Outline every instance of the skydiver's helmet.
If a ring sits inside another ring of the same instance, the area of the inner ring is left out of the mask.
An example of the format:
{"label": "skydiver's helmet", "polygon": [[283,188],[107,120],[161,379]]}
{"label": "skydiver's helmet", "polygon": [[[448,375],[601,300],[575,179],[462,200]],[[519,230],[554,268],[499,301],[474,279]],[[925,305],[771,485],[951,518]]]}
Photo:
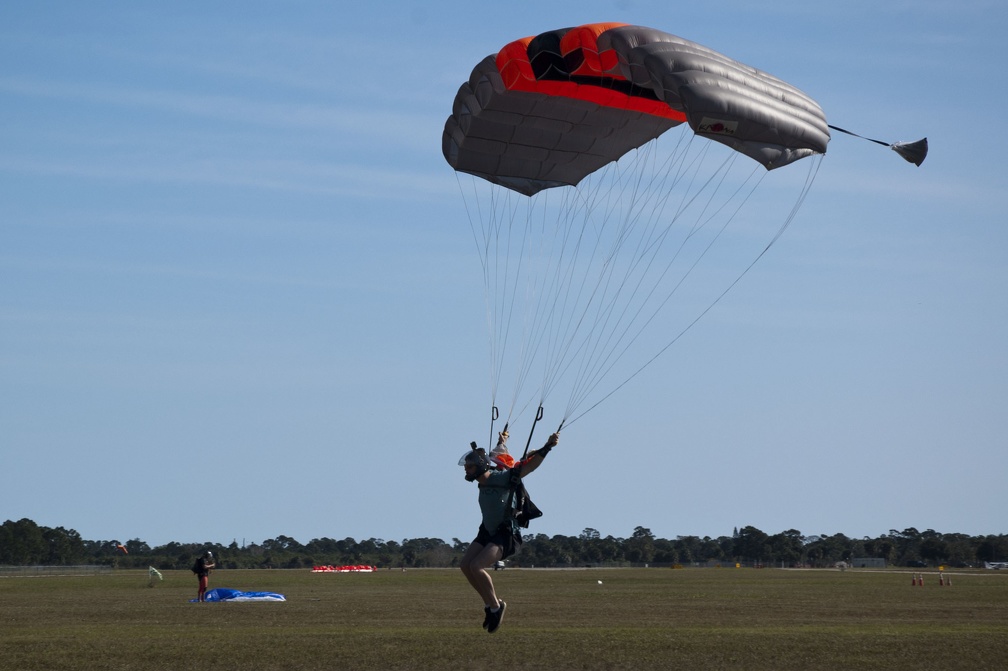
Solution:
{"label": "skydiver's helmet", "polygon": [[468,481],[474,481],[487,472],[492,469],[492,465],[483,448],[478,448],[475,443],[471,443],[471,449],[462,456],[459,461],[459,465],[464,467],[470,465],[476,466],[472,472],[467,472],[465,478]]}

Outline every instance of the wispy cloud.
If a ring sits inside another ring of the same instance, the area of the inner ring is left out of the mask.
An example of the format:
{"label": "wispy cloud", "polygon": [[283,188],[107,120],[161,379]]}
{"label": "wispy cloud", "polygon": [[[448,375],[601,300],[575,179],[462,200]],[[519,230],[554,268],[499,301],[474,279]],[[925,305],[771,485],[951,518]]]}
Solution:
{"label": "wispy cloud", "polygon": [[117,107],[150,109],[163,114],[211,119],[237,124],[265,126],[290,129],[303,129],[334,134],[352,133],[372,136],[414,147],[418,146],[416,130],[419,124],[415,113],[370,109],[364,106],[337,105],[316,103],[290,103],[259,98],[224,95],[202,94],[179,90],[126,88],[71,82],[44,81],[7,77],[0,79],[0,95],[43,98],[81,104],[96,104]]}
{"label": "wispy cloud", "polygon": [[367,199],[399,200],[412,202],[454,194],[458,191],[447,167],[440,174],[421,169],[411,170],[321,161],[213,157],[182,159],[167,163],[162,160],[147,162],[140,158],[124,163],[114,161],[96,162],[87,160],[53,159],[0,155],[0,170],[7,173],[65,177],[125,183],[135,182],[221,186]]}

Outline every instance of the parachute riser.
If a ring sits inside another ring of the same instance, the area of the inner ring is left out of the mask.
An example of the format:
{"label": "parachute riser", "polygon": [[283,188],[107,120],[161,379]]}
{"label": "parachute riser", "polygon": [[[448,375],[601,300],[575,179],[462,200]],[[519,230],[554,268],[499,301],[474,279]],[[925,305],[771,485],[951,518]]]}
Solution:
{"label": "parachute riser", "polygon": [[919,167],[926,157],[928,150],[928,143],[926,137],[920,140],[913,142],[904,142],[890,143],[883,141],[866,137],[845,129],[832,125],[827,125],[830,129],[884,146],[886,146],[890,148],[907,161],[913,163]]}
{"label": "parachute riser", "polygon": [[[488,448],[495,443],[493,443],[494,429],[494,423],[499,417],[499,413],[498,409],[495,404],[492,408],[491,416],[490,433],[490,438],[488,442]],[[508,428],[508,424],[506,421],[503,431],[506,432]]]}
{"label": "parachute riser", "polygon": [[536,416],[533,422],[530,432],[522,457],[522,461],[527,457],[532,438],[534,434],[535,428],[538,423],[543,417],[544,411],[542,405],[539,405]]}

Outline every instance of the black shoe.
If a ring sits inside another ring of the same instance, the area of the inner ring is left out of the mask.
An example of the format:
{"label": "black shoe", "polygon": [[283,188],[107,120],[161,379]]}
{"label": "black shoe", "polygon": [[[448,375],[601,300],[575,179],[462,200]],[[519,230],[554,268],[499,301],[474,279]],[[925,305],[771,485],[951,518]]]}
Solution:
{"label": "black shoe", "polygon": [[490,623],[492,616],[489,606],[485,606],[484,611],[485,609],[485,618],[482,624],[483,629],[487,629]]}
{"label": "black shoe", "polygon": [[502,599],[499,603],[499,609],[496,613],[492,612],[489,613],[489,621],[487,629],[488,633],[494,633],[499,628],[506,610],[506,604]]}

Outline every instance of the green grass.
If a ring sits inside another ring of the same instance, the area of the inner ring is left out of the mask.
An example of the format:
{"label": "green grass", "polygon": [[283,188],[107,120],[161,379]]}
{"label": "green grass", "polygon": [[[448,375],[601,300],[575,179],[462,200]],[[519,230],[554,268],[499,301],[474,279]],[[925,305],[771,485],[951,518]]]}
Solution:
{"label": "green grass", "polygon": [[120,571],[110,576],[23,578],[0,578],[0,668],[13,670],[58,669],[376,669],[772,669],[776,671],[822,669],[1008,669],[1008,572],[955,574],[953,587],[940,587],[932,574],[924,587],[911,586],[910,573],[720,569],[653,569],[509,570],[493,574],[499,593],[510,604],[500,632],[490,636],[481,629],[482,604],[457,570],[382,571],[374,574],[312,574],[307,571],[216,571],[210,585],[285,593],[287,603],[192,604],[196,581],[190,572],[165,572],[165,581],[149,589],[146,572]]}

